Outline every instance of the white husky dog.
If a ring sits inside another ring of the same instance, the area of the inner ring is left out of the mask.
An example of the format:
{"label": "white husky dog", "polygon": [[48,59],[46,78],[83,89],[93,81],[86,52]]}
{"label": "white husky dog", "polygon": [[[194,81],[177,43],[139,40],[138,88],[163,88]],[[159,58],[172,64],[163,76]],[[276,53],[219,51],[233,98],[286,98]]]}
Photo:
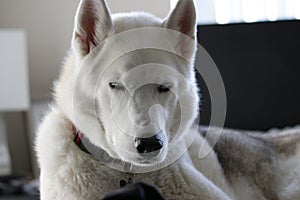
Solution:
{"label": "white husky dog", "polygon": [[[196,48],[196,17],[193,0],[180,0],[174,10],[163,20],[150,14],[142,13],[135,13],[111,15],[104,0],[81,0],[76,17],[71,49],[65,63],[60,77],[55,86],[55,102],[39,127],[36,144],[36,148],[41,170],[41,200],[66,199],[101,199],[108,193],[119,188],[120,180],[140,181],[155,185],[166,199],[244,199],[300,199],[299,130],[290,130],[282,133],[261,135],[224,130],[215,146],[212,142],[217,129],[209,134],[204,130],[198,130],[194,124],[197,118],[199,100],[193,65]],[[201,153],[208,153],[203,159],[198,158]]]}

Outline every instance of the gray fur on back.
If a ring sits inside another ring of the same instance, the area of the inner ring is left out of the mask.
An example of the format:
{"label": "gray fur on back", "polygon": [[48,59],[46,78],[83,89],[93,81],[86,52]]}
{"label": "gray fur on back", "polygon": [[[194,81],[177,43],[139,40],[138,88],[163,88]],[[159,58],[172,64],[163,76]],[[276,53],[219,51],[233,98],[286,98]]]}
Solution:
{"label": "gray fur on back", "polygon": [[[276,193],[276,188],[277,182],[275,174],[279,172],[279,170],[276,164],[277,160],[276,151],[273,144],[261,138],[255,137],[243,132],[228,130],[223,130],[214,148],[220,163],[229,182],[229,184],[233,184],[241,177],[247,180],[252,188],[258,189],[267,199],[274,200],[278,199]],[[210,139],[214,137],[213,135],[206,135],[206,130],[201,130],[201,134],[207,138],[210,143]],[[214,135],[216,132],[212,132]]]}

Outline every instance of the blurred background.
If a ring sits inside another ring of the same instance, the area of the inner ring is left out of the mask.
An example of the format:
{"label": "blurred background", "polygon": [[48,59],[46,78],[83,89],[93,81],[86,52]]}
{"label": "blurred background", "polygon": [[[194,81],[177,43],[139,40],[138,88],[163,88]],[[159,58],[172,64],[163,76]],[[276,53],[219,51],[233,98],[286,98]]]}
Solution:
{"label": "blurred background", "polygon": [[[300,42],[300,0],[195,0],[197,8],[198,33],[198,41],[209,53],[218,67],[223,78],[227,94],[227,113],[225,126],[231,128],[259,130],[267,130],[271,128],[281,128],[299,124],[300,116],[300,96],[299,92],[300,78],[299,52]],[[8,189],[8,179],[5,175],[18,175],[12,178],[18,179],[22,194],[24,184],[38,175],[36,160],[33,148],[36,127],[52,100],[51,95],[52,82],[58,77],[63,59],[70,46],[74,16],[79,0],[28,0],[24,1],[12,0],[0,0],[0,171],[0,199],[7,198],[1,196]],[[177,0],[107,0],[112,13],[141,10],[153,13],[163,19],[176,4]],[[201,124],[208,124],[210,119],[210,98],[200,73],[199,80],[204,98],[202,107]]]}

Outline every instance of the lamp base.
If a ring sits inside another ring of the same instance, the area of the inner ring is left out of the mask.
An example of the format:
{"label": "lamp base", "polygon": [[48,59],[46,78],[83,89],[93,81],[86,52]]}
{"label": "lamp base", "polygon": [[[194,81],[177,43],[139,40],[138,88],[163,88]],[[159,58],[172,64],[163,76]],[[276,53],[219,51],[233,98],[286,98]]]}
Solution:
{"label": "lamp base", "polygon": [[6,131],[6,129],[4,115],[3,113],[0,113],[0,175],[7,175],[11,174],[11,164],[10,155],[8,149]]}

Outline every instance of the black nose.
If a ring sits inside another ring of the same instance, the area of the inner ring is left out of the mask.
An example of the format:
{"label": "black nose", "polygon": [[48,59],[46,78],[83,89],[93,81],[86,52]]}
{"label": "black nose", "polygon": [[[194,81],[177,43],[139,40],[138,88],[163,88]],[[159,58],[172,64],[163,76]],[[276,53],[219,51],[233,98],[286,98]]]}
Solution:
{"label": "black nose", "polygon": [[135,146],[138,152],[138,153],[142,154],[143,153],[148,153],[152,152],[157,151],[157,155],[158,154],[160,149],[163,147],[163,143],[160,138],[156,135],[148,138],[136,138],[135,141]]}

